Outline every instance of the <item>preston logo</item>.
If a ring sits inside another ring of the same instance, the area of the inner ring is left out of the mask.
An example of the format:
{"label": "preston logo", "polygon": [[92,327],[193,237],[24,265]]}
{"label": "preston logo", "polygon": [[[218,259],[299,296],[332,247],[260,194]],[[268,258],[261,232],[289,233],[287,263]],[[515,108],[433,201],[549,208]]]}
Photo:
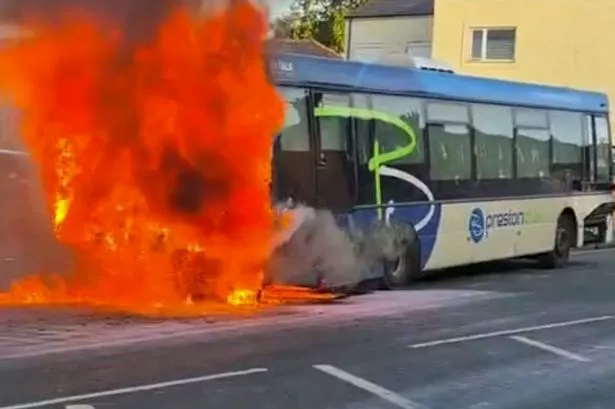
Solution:
{"label": "preston logo", "polygon": [[483,212],[480,208],[476,208],[470,213],[469,224],[469,233],[471,238],[474,243],[478,243],[484,238],[485,234],[485,220]]}
{"label": "preston logo", "polygon": [[525,224],[527,221],[527,214],[523,212],[515,212],[510,210],[506,212],[498,212],[486,214],[479,208],[475,208],[470,214],[468,230],[471,238],[474,243],[479,243],[488,236],[490,232],[496,229],[519,226]]}

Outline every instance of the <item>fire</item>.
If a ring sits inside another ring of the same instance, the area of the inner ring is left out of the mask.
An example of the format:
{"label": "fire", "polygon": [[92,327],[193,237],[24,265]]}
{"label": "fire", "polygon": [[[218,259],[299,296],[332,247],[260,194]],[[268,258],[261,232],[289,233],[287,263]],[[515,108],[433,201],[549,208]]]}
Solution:
{"label": "fire", "polygon": [[192,300],[215,299],[234,305],[256,304],[262,285],[262,269],[269,256],[277,219],[271,207],[269,188],[272,138],[283,123],[283,103],[266,76],[263,42],[267,31],[266,17],[248,1],[233,1],[225,10],[196,19],[183,9],[176,9],[166,17],[149,40],[128,47],[119,34],[105,31],[90,18],[70,16],[60,24],[31,27],[32,35],[7,46],[0,54],[0,88],[23,113],[22,135],[40,172],[57,239],[75,252],[76,266],[70,274],[49,277],[36,275],[17,281],[1,300],[8,303],[86,303],[144,312],[195,304]]}

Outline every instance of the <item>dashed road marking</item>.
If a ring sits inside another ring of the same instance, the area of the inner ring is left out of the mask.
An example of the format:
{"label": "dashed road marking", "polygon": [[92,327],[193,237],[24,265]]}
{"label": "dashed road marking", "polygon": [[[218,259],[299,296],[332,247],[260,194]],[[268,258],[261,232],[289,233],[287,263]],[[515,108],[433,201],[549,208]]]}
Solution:
{"label": "dashed road marking", "polygon": [[422,405],[410,400],[398,394],[362,378],[358,377],[347,372],[332,365],[321,364],[319,365],[313,365],[314,368],[348,383],[356,387],[371,393],[392,404],[404,409],[427,409]]}
{"label": "dashed road marking", "polygon": [[505,330],[477,334],[452,338],[444,339],[409,345],[410,348],[422,348],[442,345],[447,344],[452,344],[482,339],[513,335],[523,333],[533,332],[541,330],[566,327],[610,320],[615,319],[615,316],[611,315],[604,316],[594,317],[589,318],[555,323]]}
{"label": "dashed road marking", "polygon": [[215,380],[249,375],[268,372],[267,368],[253,368],[245,370],[213,374],[199,377],[181,379],[151,384],[123,388],[85,394],[62,397],[14,405],[0,407],[0,409],[29,409],[73,402],[81,402],[92,399],[111,396],[123,395],[146,391],[154,390]]}
{"label": "dashed road marking", "polygon": [[588,358],[574,353],[551,345],[522,336],[511,336],[510,338],[517,341],[525,344],[531,346],[535,347],[544,351],[548,351],[561,357],[580,362],[588,362],[592,361]]}

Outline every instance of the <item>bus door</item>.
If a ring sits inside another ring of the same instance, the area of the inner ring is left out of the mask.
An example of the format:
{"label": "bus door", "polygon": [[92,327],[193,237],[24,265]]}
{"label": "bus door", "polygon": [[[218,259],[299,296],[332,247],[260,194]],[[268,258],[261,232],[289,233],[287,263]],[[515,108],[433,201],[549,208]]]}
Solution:
{"label": "bus door", "polygon": [[312,106],[311,97],[306,89],[291,87],[282,87],[278,89],[285,99],[286,103],[285,122],[284,127],[274,142],[272,172],[272,184],[273,196],[277,202],[289,199],[311,206],[316,206],[316,158],[315,154],[316,144],[312,123],[309,113]]}
{"label": "bus door", "polygon": [[317,207],[326,208],[336,212],[350,209],[355,203],[355,175],[352,134],[352,121],[344,110],[350,107],[350,98],[348,94],[325,92],[314,92],[312,96],[314,103],[314,119],[316,138],[316,171]]}

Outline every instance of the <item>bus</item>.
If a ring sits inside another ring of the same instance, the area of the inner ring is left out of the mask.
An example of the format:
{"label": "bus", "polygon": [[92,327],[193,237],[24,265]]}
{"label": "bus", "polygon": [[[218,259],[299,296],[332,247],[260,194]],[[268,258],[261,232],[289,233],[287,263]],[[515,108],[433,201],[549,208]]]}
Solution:
{"label": "bus", "polygon": [[547,269],[566,265],[571,249],[595,242],[608,242],[613,207],[612,186],[612,154],[608,99],[605,94],[568,88],[477,77],[448,72],[290,54],[270,55],[270,75],[286,102],[286,123],[274,142],[274,191],[277,199],[291,198],[312,207],[331,210],[343,228],[361,229],[376,225],[394,235],[396,249],[386,257],[382,280],[388,288],[402,287],[432,271],[489,261],[514,258],[534,258]]}

